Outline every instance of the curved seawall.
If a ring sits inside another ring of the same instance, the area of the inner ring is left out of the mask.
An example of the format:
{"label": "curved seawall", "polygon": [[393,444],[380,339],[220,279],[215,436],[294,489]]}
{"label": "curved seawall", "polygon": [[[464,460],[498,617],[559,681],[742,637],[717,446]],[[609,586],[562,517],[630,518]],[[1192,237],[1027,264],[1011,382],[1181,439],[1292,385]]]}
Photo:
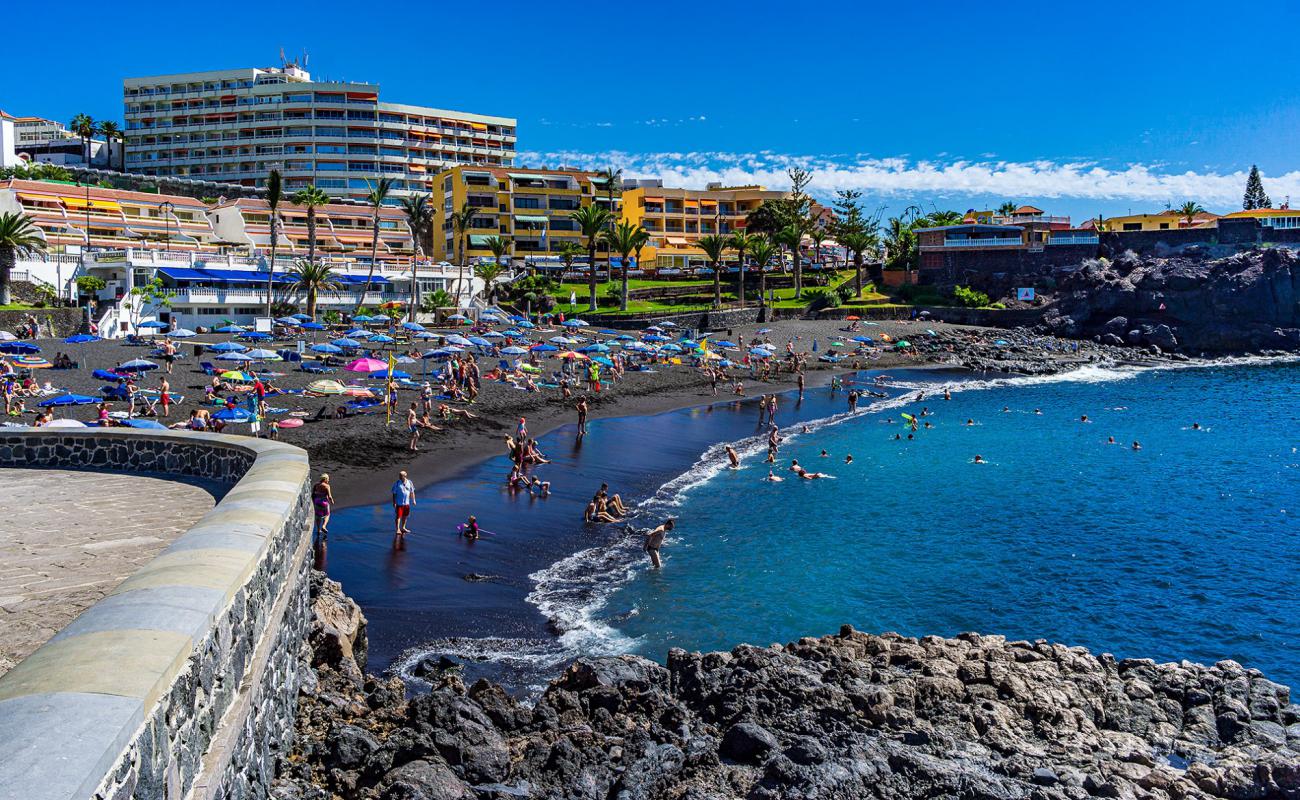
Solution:
{"label": "curved seawall", "polygon": [[[230,486],[216,506],[159,554],[0,678],[0,800],[75,798],[265,797],[277,759],[292,737],[299,679],[298,653],[308,622],[308,580],[311,518],[308,458],[300,448],[253,438],[159,431],[42,430],[0,432],[0,467],[138,473],[215,481]],[[141,497],[142,505],[160,500]]]}

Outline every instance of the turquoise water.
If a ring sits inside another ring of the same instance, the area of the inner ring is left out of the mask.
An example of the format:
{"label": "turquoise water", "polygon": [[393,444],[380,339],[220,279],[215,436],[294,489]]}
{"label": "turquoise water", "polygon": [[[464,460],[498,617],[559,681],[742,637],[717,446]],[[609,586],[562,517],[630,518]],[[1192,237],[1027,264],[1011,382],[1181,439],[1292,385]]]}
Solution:
{"label": "turquoise water", "polygon": [[[669,647],[728,649],[740,641],[764,644],[836,631],[844,622],[866,631],[949,635],[968,630],[1058,641],[1125,656],[1214,661],[1230,657],[1290,684],[1300,680],[1294,656],[1300,641],[1300,596],[1295,575],[1300,561],[1300,421],[1299,366],[1293,363],[1145,371],[1095,369],[1070,377],[973,384],[947,401],[933,394],[918,402],[892,401],[890,409],[819,423],[782,445],[779,468],[793,459],[834,479],[769,482],[762,452],[751,441],[739,470],[724,469],[717,449],[643,506],[643,525],[672,513],[680,524],[666,547],[663,571],[636,570],[589,612],[624,647],[661,660]],[[925,405],[934,413],[913,441],[895,441],[902,410],[917,414]]]}

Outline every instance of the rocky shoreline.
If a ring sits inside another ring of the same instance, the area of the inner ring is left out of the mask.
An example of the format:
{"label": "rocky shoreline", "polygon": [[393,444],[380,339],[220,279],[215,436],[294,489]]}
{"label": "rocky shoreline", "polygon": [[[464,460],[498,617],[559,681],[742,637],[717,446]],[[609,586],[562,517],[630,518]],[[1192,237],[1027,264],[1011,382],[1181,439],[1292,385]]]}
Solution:
{"label": "rocky shoreline", "polygon": [[432,679],[432,691],[409,697],[402,681],[365,675],[365,617],[337,583],[313,574],[313,628],[302,653],[308,677],[301,693],[297,742],[283,762],[272,796],[281,800],[323,800],[334,797],[409,800],[540,798],[851,798],[971,797],[990,798],[1300,798],[1300,706],[1291,703],[1289,689],[1229,660],[1211,666],[1092,655],[1082,648],[966,633],[952,639],[864,634],[846,626],[836,635],[765,647],[742,645],[727,653],[669,652],[666,666],[633,656],[577,660],[530,706],[485,680],[466,687],[453,665]]}

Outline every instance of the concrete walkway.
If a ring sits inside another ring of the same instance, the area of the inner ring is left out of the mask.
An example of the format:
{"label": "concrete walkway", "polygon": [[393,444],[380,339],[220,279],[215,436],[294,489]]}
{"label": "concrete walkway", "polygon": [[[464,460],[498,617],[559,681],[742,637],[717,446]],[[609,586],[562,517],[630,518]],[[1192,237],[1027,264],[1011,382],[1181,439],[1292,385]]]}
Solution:
{"label": "concrete walkway", "polygon": [[0,468],[0,676],[154,557],[214,506],[226,487],[215,482],[183,481],[120,473]]}

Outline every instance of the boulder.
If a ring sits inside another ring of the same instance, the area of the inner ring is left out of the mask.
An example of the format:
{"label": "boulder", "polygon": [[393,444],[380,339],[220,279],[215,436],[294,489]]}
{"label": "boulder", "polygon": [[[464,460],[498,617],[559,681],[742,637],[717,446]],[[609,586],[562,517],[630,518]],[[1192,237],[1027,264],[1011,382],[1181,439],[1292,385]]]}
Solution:
{"label": "boulder", "polygon": [[720,751],[723,756],[737,762],[757,764],[765,760],[767,756],[779,747],[779,743],[775,736],[762,726],[752,722],[740,722],[730,727],[723,736]]}

